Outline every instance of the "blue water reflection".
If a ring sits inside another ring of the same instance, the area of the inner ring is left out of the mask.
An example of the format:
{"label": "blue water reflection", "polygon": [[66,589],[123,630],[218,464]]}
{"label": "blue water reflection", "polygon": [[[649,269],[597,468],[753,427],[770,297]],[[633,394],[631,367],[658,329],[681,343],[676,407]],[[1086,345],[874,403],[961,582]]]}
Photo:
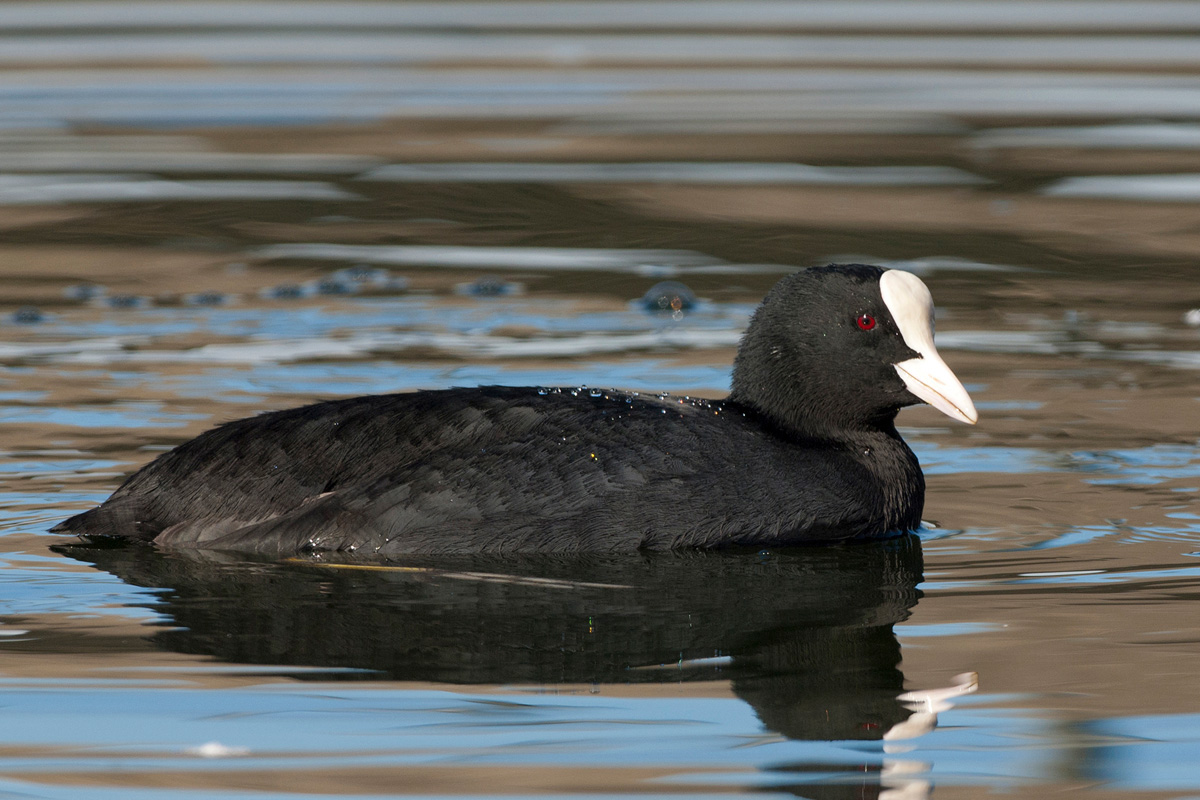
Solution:
{"label": "blue water reflection", "polygon": [[[909,800],[987,792],[1137,799],[1148,793],[1200,794],[1194,676],[1200,468],[1195,213],[1200,132],[1200,5],[1174,2],[609,2],[283,3],[0,3],[0,277],[0,722],[0,795],[48,798],[488,797],[770,796]],[[938,346],[977,400],[981,423],[969,429],[906,410],[901,429],[925,467],[929,513],[946,526],[877,546],[618,564],[280,564],[136,549],[65,551],[46,527],[104,498],[134,466],[211,423],[320,398],[472,384],[583,385],[719,395],[728,390],[731,353],[759,298],[793,265],[863,260],[923,275],[938,302]],[[649,313],[636,299],[670,276],[700,299],[680,316]],[[978,672],[976,695],[950,676]]]}
{"label": "blue water reflection", "polygon": [[1081,726],[1080,734],[1094,740],[1095,744],[1087,749],[1082,771],[1086,777],[1117,789],[1167,792],[1196,791],[1195,769],[1192,755],[1200,744],[1200,717],[1194,714],[1172,715],[1134,716],[1088,722]]}

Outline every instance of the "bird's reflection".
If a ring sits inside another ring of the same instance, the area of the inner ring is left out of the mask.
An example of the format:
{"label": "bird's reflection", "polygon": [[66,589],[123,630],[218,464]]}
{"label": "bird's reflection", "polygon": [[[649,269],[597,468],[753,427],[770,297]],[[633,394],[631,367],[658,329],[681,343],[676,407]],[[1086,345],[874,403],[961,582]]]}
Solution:
{"label": "bird's reflection", "polygon": [[370,670],[370,677],[463,684],[672,682],[721,678],[731,680],[734,691],[754,708],[767,727],[793,739],[877,739],[911,713],[896,700],[903,690],[899,646],[891,627],[906,618],[918,598],[922,564],[919,539],[907,536],[883,542],[763,553],[662,553],[627,556],[416,558],[397,563],[257,562],[205,552],[163,552],[147,547],[68,546],[59,549],[136,585],[166,589],[154,607],[173,622],[152,638],[168,650],[210,655],[229,662]]}

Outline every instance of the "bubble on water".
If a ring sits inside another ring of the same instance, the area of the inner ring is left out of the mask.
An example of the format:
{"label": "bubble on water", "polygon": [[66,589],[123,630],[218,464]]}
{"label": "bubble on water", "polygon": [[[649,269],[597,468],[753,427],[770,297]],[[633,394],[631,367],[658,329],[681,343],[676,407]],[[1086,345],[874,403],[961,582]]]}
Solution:
{"label": "bubble on water", "polygon": [[382,289],[401,289],[406,288],[407,282],[404,278],[392,275],[390,271],[384,268],[363,264],[357,264],[350,267],[338,270],[329,275],[330,279],[346,282],[360,286]]}
{"label": "bubble on water", "polygon": [[289,300],[302,299],[310,296],[312,290],[299,284],[281,284],[279,285],[265,288],[259,291],[259,295],[265,299],[284,300]]}
{"label": "bubble on water", "polygon": [[671,314],[673,319],[682,319],[683,312],[693,309],[697,303],[697,298],[689,287],[678,281],[663,281],[651,287],[638,302],[646,311]]}
{"label": "bubble on water", "polygon": [[22,306],[14,311],[10,316],[11,321],[17,324],[36,324],[44,321],[48,318],[46,314],[36,307],[32,306]]}
{"label": "bubble on water", "polygon": [[330,276],[315,281],[314,289],[317,294],[337,296],[342,295],[350,295],[358,292],[358,287],[351,282]]}
{"label": "bubble on water", "polygon": [[102,286],[92,283],[80,283],[67,286],[63,291],[63,295],[66,299],[79,302],[88,302],[98,299],[106,294],[106,289]]}
{"label": "bubble on water", "polygon": [[194,306],[218,306],[225,305],[230,302],[231,296],[225,293],[213,290],[186,294],[182,297],[182,301],[185,305]]}
{"label": "bubble on water", "polygon": [[497,297],[518,295],[523,293],[524,288],[522,284],[488,276],[480,278],[474,281],[456,284],[454,291],[458,294],[477,297]]}
{"label": "bubble on water", "polygon": [[149,298],[141,296],[128,294],[118,294],[109,296],[102,298],[103,304],[110,308],[120,310],[127,310],[147,307],[151,304]]}

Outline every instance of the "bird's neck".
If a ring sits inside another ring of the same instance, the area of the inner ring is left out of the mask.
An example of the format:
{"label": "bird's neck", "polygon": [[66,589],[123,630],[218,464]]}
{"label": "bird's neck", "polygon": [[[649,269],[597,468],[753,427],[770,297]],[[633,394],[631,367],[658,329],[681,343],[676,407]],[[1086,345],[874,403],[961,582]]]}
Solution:
{"label": "bird's neck", "polygon": [[833,425],[826,419],[798,413],[786,415],[764,411],[753,404],[743,403],[734,392],[726,402],[738,405],[752,414],[776,436],[801,446],[816,446],[838,450],[876,476],[881,493],[879,500],[889,526],[897,530],[912,530],[919,526],[924,500],[925,482],[918,460],[896,429],[894,422],[898,409],[847,425]]}
{"label": "bird's neck", "polygon": [[850,417],[841,418],[834,412],[816,403],[806,401],[802,392],[789,397],[772,397],[750,400],[735,387],[726,401],[752,412],[766,422],[785,438],[802,441],[807,440],[855,443],[861,440],[865,443],[878,442],[880,438],[902,442],[894,423],[899,408],[888,408],[866,418]]}

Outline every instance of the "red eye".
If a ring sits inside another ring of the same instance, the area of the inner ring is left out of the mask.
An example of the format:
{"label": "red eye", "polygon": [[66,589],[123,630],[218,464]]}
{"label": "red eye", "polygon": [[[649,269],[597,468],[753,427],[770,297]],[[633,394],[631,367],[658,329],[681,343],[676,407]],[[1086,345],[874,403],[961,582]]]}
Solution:
{"label": "red eye", "polygon": [[856,322],[859,328],[865,331],[870,331],[876,326],[876,322],[875,318],[867,314],[863,314],[857,318]]}

